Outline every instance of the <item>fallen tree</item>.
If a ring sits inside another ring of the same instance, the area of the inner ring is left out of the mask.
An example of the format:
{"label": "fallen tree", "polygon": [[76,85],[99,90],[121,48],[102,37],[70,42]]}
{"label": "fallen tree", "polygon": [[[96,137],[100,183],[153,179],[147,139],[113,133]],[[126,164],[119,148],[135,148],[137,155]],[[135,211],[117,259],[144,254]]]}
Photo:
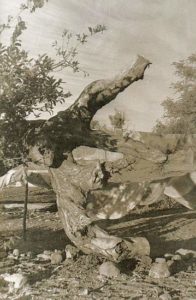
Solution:
{"label": "fallen tree", "polygon": [[91,131],[90,126],[91,121],[96,112],[115,98],[121,92],[134,82],[143,79],[145,70],[151,63],[143,57],[139,56],[132,67],[121,75],[111,80],[99,80],[92,83],[85,88],[79,97],[72,106],[68,109],[59,113],[55,116],[42,124],[40,128],[31,128],[28,134],[27,142],[29,149],[29,157],[34,163],[49,167],[51,175],[53,188],[57,196],[57,204],[60,217],[67,235],[73,243],[85,253],[94,252],[103,255],[112,260],[117,261],[139,254],[149,254],[150,249],[147,241],[143,238],[139,241],[136,239],[123,239],[111,236],[96,225],[93,224],[96,219],[86,213],[85,207],[87,195],[90,190],[100,188],[106,183],[107,179],[106,172],[102,165],[92,162],[86,165],[79,165],[73,159],[71,152],[76,147],[82,145],[106,147],[106,141],[110,149],[113,143],[105,138],[101,139],[97,139],[98,135]]}
{"label": "fallen tree", "polygon": [[97,111],[110,102],[115,99],[117,95],[133,83],[139,80],[143,79],[145,70],[151,63],[143,57],[139,56],[133,66],[125,72],[111,80],[98,80],[90,84],[86,87],[72,106],[66,110],[60,112],[55,116],[44,122],[38,127],[36,122],[30,126],[29,132],[26,140],[29,150],[29,156],[34,162],[52,167],[56,167],[60,166],[66,155],[70,153],[75,147],[82,145],[101,147],[106,146],[115,149],[110,139],[99,137],[100,134],[95,134],[90,128],[91,121]]}
{"label": "fallen tree", "polygon": [[[121,139],[91,130],[90,125],[92,118],[99,109],[114,99],[121,92],[134,82],[143,79],[146,68],[150,65],[149,61],[143,57],[139,56],[133,66],[128,70],[112,80],[99,80],[92,83],[85,88],[79,97],[71,107],[46,121],[40,122],[34,122],[29,125],[25,141],[25,146],[28,150],[28,157],[32,162],[29,168],[28,180],[34,184],[37,174],[47,171],[46,183],[52,185],[57,197],[57,204],[60,217],[67,235],[74,244],[85,253],[97,253],[117,262],[137,255],[149,255],[150,251],[149,242],[144,238],[133,238],[129,237],[121,238],[109,235],[106,231],[97,226],[96,221],[101,218],[107,218],[107,214],[93,214],[87,210],[87,199],[90,191],[103,188],[110,182],[117,182],[126,183],[131,181],[132,196],[128,195],[124,201],[127,205],[125,211],[116,215],[115,218],[121,217],[127,213],[138,203],[142,202],[151,203],[157,200],[163,192],[171,177],[184,175],[194,170],[194,139],[185,136],[176,139],[171,150],[168,144],[164,150],[154,145],[138,140],[130,139],[126,142]],[[119,153],[114,159],[101,158],[88,160],[83,159],[77,160],[75,150],[80,145],[102,149]],[[139,171],[142,167],[144,171],[141,177]],[[164,140],[164,136],[159,138]]]}

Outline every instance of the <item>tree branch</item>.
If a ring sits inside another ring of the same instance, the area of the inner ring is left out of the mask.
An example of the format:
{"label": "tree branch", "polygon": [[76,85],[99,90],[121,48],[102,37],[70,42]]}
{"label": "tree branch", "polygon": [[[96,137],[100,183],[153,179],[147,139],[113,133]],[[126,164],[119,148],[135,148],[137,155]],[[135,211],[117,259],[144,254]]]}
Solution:
{"label": "tree branch", "polygon": [[150,61],[141,56],[138,56],[137,60],[130,69],[112,80],[100,80],[93,82],[85,88],[79,97],[71,107],[64,111],[60,112],[55,116],[46,121],[41,127],[37,134],[34,134],[35,130],[29,134],[29,139],[27,139],[27,144],[29,144],[30,151],[29,155],[32,160],[37,163],[38,162],[50,166],[58,167],[64,159],[63,153],[72,151],[76,147],[82,145],[97,146],[96,141],[93,142],[90,127],[90,123],[93,117],[98,110],[116,98],[116,96],[134,82],[143,79],[145,70],[150,65]]}
{"label": "tree branch", "polygon": [[118,94],[123,91],[130,85],[136,81],[143,79],[146,68],[151,64],[150,61],[141,56],[138,56],[137,60],[129,70],[116,77],[112,80],[100,80],[93,82],[86,87],[81,94],[74,104],[73,104],[69,110],[79,112],[80,110],[83,121],[87,122],[88,126],[90,125],[90,122],[97,111],[110,102],[115,99]]}

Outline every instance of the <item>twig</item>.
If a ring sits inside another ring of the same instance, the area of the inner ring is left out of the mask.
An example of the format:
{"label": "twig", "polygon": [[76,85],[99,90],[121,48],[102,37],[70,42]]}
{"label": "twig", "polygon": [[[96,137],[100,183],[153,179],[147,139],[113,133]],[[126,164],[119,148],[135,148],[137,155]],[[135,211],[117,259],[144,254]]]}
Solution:
{"label": "twig", "polygon": [[27,212],[28,196],[28,183],[26,180],[25,185],[25,195],[24,206],[23,221],[23,238],[25,242],[26,240],[26,226]]}

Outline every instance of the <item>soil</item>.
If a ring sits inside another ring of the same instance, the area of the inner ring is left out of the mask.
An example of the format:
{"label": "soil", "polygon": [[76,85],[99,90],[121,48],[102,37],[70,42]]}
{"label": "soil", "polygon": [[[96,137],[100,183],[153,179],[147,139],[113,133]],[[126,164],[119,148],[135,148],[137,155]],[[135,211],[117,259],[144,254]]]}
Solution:
{"label": "soil", "polygon": [[[65,235],[55,207],[55,198],[54,193],[35,188],[30,189],[30,203],[47,203],[46,208],[32,209],[28,211],[27,230],[27,240],[23,241],[23,230],[22,226],[23,212],[22,207],[4,208],[4,203],[22,203],[24,196],[22,188],[10,188],[3,191],[0,198],[0,299],[36,300],[63,299],[147,299],[196,299],[196,261],[194,257],[181,263],[177,269],[167,278],[157,279],[149,277],[149,270],[153,261],[158,257],[162,257],[167,253],[172,253],[181,248],[196,251],[196,211],[190,211],[173,202],[165,199],[157,204],[146,207],[136,208],[132,213],[120,220],[104,221],[99,221],[99,225],[107,229],[113,234],[121,236],[145,236],[149,240],[151,247],[151,255],[152,260],[148,257],[138,258],[119,264],[121,274],[115,278],[100,277],[98,269],[104,259],[93,255],[86,255],[79,253],[74,259],[66,259],[57,265],[52,265],[50,260],[41,260],[36,256],[46,250],[55,251],[55,249],[63,251],[70,242]],[[26,275],[28,284],[22,289],[11,291],[1,276],[6,273],[12,274],[20,272]],[[24,256],[17,259],[7,257],[14,249],[19,249],[21,255],[31,251],[32,257],[28,258]]]}

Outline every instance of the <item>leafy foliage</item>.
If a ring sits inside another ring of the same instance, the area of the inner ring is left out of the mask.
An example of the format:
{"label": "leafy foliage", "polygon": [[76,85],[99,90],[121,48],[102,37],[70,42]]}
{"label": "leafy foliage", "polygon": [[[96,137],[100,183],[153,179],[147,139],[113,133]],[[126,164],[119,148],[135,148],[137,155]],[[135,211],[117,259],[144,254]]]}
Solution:
{"label": "leafy foliage", "polygon": [[0,77],[1,75],[0,114],[4,120],[11,120],[15,121],[26,118],[29,114],[33,113],[37,117],[36,111],[40,112],[45,111],[51,112],[55,104],[59,102],[63,102],[65,98],[69,96],[69,93],[64,93],[61,86],[63,80],[59,79],[55,79],[53,75],[49,75],[53,67],[53,60],[45,54],[38,57],[36,60],[28,58],[28,53],[21,49],[21,45],[18,41],[9,46],[6,47],[0,44]]}
{"label": "leafy foliage", "polygon": [[52,113],[55,106],[59,103],[63,103],[67,97],[72,94],[68,91],[64,92],[62,84],[64,82],[53,73],[66,68],[70,68],[75,72],[82,72],[85,76],[89,74],[80,68],[78,59],[79,47],[86,43],[91,35],[102,32],[106,29],[104,25],[98,25],[94,28],[88,29],[89,33],[74,34],[67,30],[63,31],[61,44],[57,40],[52,44],[56,52],[56,58],[52,58],[45,54],[40,55],[36,58],[31,58],[29,54],[22,46],[21,36],[23,31],[27,29],[27,25],[20,15],[26,10],[32,13],[43,7],[47,0],[29,0],[20,6],[19,15],[15,18],[9,15],[6,24],[0,25],[0,34],[7,30],[13,30],[11,34],[10,42],[7,46],[0,43],[0,159],[4,166],[10,167],[25,160],[25,152],[24,143],[28,125],[26,118],[33,113],[35,117],[39,117],[42,112]]}
{"label": "leafy foliage", "polygon": [[154,129],[158,133],[196,133],[196,54],[193,54],[185,60],[180,61],[173,64],[176,69],[176,73],[180,80],[173,84],[172,86],[177,94],[178,96],[177,100],[175,101],[169,98],[163,101],[162,105],[164,109],[164,121],[158,121]]}

